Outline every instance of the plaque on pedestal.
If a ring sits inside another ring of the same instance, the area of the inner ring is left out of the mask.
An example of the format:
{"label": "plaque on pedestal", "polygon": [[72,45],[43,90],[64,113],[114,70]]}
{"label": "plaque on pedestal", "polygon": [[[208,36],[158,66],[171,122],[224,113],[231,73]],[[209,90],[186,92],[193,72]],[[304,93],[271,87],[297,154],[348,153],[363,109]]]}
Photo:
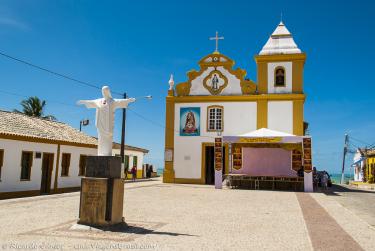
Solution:
{"label": "plaque on pedestal", "polygon": [[79,223],[82,224],[96,226],[103,226],[117,224],[123,222],[123,206],[124,186],[124,182],[121,178],[121,158],[112,156],[89,156],[87,160],[86,171],[86,177],[81,179],[80,209],[79,214]]}

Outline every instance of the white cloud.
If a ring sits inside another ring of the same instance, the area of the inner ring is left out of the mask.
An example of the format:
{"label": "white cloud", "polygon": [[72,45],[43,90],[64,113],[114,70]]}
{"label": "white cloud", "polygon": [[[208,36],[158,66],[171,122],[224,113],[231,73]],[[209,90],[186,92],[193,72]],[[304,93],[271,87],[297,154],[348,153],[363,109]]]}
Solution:
{"label": "white cloud", "polygon": [[6,26],[19,29],[25,30],[29,29],[29,26],[25,23],[16,19],[7,17],[0,17],[0,26]]}

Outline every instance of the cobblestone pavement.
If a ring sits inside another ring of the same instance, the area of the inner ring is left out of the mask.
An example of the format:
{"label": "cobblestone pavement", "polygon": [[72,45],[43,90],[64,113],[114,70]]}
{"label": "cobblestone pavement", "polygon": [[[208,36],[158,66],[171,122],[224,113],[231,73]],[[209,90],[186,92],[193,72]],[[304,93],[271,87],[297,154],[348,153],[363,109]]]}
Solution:
{"label": "cobblestone pavement", "polygon": [[157,180],[151,181],[125,184],[125,196],[124,215],[129,227],[106,231],[82,229],[76,227],[79,203],[79,192],[0,201],[0,250],[128,250],[246,250],[346,250],[329,240],[329,236],[320,234],[323,229],[325,233],[334,231],[335,238],[345,242],[347,248],[353,250],[375,250],[375,230],[365,221],[339,203],[331,196],[320,193],[311,194],[275,191],[230,190],[232,189],[215,190],[213,186],[173,184],[164,184]]}
{"label": "cobblestone pavement", "polygon": [[334,199],[338,202],[343,206],[353,212],[359,217],[373,227],[375,227],[375,191],[359,189],[345,185],[333,185],[332,187],[326,194]]}

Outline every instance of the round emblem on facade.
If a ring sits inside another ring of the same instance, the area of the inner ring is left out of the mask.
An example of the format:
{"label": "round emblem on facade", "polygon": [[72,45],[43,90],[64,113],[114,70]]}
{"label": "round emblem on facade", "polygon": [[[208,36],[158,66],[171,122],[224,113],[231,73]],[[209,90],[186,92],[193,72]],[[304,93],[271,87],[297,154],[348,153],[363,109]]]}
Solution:
{"label": "round emblem on facade", "polygon": [[227,77],[223,75],[220,71],[216,70],[214,70],[209,73],[209,75],[203,80],[203,84],[206,89],[213,95],[217,95],[221,93],[224,88],[228,85],[228,81]]}

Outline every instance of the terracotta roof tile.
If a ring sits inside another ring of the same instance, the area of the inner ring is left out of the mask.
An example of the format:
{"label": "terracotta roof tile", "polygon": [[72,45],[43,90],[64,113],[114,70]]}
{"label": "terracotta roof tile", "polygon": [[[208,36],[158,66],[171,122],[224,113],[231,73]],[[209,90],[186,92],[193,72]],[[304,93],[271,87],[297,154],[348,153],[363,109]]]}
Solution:
{"label": "terracotta roof tile", "polygon": [[70,143],[74,143],[92,145],[97,145],[97,139],[86,134],[74,128],[67,124],[60,122],[28,116],[20,113],[4,111],[0,110],[0,134],[5,135],[9,135],[20,136],[39,139],[44,139],[54,141],[58,141]]}

